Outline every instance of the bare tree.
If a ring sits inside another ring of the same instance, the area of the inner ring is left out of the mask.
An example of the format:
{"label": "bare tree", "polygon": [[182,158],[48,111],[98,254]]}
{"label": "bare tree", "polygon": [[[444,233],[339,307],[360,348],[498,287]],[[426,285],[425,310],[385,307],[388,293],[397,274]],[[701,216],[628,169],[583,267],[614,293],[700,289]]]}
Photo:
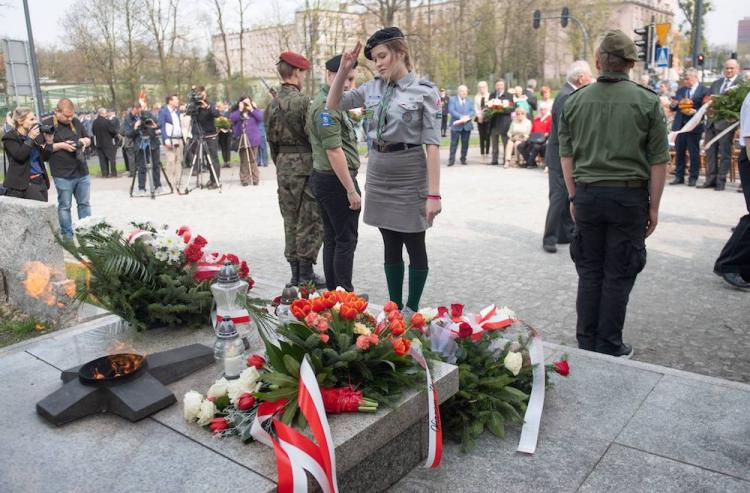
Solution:
{"label": "bare tree", "polygon": [[165,92],[169,90],[170,84],[171,66],[178,37],[177,31],[179,7],[180,0],[142,0],[145,13],[145,26],[151,35],[159,61],[161,83]]}
{"label": "bare tree", "polygon": [[118,13],[118,22],[121,40],[121,57],[124,65],[123,69],[129,94],[131,104],[136,100],[139,90],[139,75],[141,72],[141,66],[146,55],[142,40],[144,34],[142,26],[142,19],[139,18],[139,10],[138,0],[118,0],[114,8]]}
{"label": "bare tree", "polygon": [[404,5],[407,0],[354,0],[353,4],[361,7],[371,14],[377,17],[382,26],[390,26],[394,25],[394,21],[397,13]]}
{"label": "bare tree", "polygon": [[244,79],[245,75],[244,64],[244,47],[245,17],[246,10],[249,8],[251,2],[247,0],[238,0],[239,14],[239,31],[240,35],[239,40],[240,62],[240,76]]}

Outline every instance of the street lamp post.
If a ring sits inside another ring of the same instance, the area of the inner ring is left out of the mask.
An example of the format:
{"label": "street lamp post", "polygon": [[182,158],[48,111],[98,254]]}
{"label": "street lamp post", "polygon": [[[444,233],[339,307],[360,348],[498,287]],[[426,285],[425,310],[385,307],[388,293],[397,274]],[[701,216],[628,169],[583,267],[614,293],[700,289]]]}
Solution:
{"label": "street lamp post", "polygon": [[32,72],[32,81],[34,93],[35,109],[37,116],[40,117],[44,107],[39,79],[38,68],[31,23],[28,4],[28,0],[23,0],[23,2],[28,40],[29,54]]}

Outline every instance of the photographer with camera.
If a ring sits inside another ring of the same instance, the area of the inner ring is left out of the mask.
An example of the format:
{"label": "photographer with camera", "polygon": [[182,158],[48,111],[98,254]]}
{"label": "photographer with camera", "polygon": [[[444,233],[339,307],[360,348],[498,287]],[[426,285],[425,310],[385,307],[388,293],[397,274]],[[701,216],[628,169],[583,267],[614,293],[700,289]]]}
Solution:
{"label": "photographer with camera", "polygon": [[[141,197],[153,194],[157,195],[162,193],[161,180],[160,147],[160,130],[151,112],[142,110],[140,104],[135,104],[129,114],[125,124],[125,134],[134,141],[135,158],[138,174],[138,189],[132,196]],[[151,174],[153,189],[146,191],[147,169],[147,163],[151,163]]]}
{"label": "photographer with camera", "polygon": [[[220,176],[220,168],[218,154],[218,132],[215,125],[215,118],[221,116],[220,112],[213,105],[207,101],[207,92],[204,86],[194,86],[192,91],[189,96],[187,112],[191,117],[193,127],[192,138],[202,138],[206,144],[213,171],[209,182],[206,188],[213,189],[218,188],[218,184],[216,181]],[[200,169],[194,169],[193,173],[200,172]]]}
{"label": "photographer with camera", "polygon": [[72,239],[73,235],[71,209],[73,196],[77,202],[78,220],[91,216],[90,199],[91,180],[87,163],[84,155],[85,149],[91,145],[90,138],[85,136],[83,126],[75,115],[75,106],[69,98],[59,100],[53,114],[53,128],[51,134],[45,134],[46,143],[53,145],[49,159],[50,169],[58,193],[58,214],[62,236],[67,239]]}
{"label": "photographer with camera", "polygon": [[51,127],[43,126],[38,123],[36,116],[31,109],[20,107],[15,109],[11,116],[12,128],[5,133],[2,138],[3,147],[8,158],[8,166],[3,183],[6,196],[47,202],[48,198],[49,180],[44,164],[44,160],[49,158],[52,149],[51,145],[46,143],[41,130],[52,131]]}
{"label": "photographer with camera", "polygon": [[230,115],[234,137],[237,141],[237,147],[240,157],[240,179],[242,186],[247,186],[251,183],[256,187],[259,183],[260,176],[256,158],[261,141],[259,127],[263,120],[263,110],[259,109],[249,96],[241,96],[237,106]]}

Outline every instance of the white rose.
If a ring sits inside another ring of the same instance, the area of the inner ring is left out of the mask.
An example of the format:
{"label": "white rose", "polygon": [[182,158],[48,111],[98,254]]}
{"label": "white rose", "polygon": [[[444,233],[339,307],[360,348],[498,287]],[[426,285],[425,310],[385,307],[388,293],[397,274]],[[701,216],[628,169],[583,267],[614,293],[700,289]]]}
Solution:
{"label": "white rose", "polygon": [[229,397],[231,404],[237,406],[237,401],[243,394],[252,392],[254,389],[246,387],[240,379],[236,379],[229,382],[227,389],[227,396]]}
{"label": "white rose", "polygon": [[198,418],[197,423],[200,426],[204,426],[208,425],[215,415],[216,411],[215,404],[211,401],[205,398],[201,403],[199,412],[197,418]]}
{"label": "white rose", "polygon": [[244,370],[240,373],[239,380],[244,388],[253,388],[258,380],[260,376],[259,372],[254,366],[250,366]]}
{"label": "white rose", "polygon": [[359,322],[354,323],[353,331],[354,333],[360,335],[371,335],[371,331],[368,327],[363,324]]}
{"label": "white rose", "polygon": [[222,397],[227,394],[228,381],[222,377],[221,379],[216,381],[209,389],[207,393],[207,397],[218,398]]}
{"label": "white rose", "polygon": [[503,365],[515,376],[519,373],[522,367],[523,362],[523,358],[521,354],[517,352],[509,352],[504,359]]}
{"label": "white rose", "polygon": [[203,400],[203,396],[198,392],[192,390],[185,394],[183,400],[183,404],[184,416],[186,420],[191,422],[197,419]]}
{"label": "white rose", "polygon": [[438,316],[438,310],[435,308],[426,307],[419,310],[418,314],[419,313],[423,316],[425,320],[428,324],[434,319]]}

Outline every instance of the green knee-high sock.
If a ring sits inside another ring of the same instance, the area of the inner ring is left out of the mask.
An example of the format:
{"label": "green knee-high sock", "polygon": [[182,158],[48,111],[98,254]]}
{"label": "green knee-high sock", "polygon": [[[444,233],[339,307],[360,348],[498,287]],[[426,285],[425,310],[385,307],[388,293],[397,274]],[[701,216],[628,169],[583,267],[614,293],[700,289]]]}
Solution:
{"label": "green knee-high sock", "polygon": [[421,297],[428,275],[429,269],[415,269],[409,266],[409,282],[407,306],[415,312],[417,312],[419,308],[419,304]]}
{"label": "green knee-high sock", "polygon": [[393,264],[384,264],[384,269],[386,277],[390,301],[394,302],[398,305],[399,309],[403,309],[403,289],[404,273],[405,271],[403,262]]}

